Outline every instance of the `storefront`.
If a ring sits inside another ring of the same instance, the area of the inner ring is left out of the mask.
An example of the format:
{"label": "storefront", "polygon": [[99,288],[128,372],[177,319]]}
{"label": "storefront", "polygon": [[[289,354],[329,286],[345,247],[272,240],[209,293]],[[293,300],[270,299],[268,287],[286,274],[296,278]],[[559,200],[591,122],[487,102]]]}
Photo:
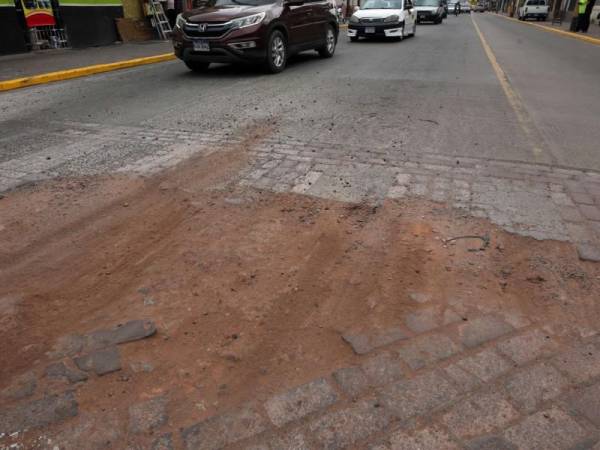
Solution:
{"label": "storefront", "polygon": [[24,51],[70,47],[84,47],[111,44],[118,40],[115,19],[123,16],[122,0],[0,0],[0,54],[24,52]]}

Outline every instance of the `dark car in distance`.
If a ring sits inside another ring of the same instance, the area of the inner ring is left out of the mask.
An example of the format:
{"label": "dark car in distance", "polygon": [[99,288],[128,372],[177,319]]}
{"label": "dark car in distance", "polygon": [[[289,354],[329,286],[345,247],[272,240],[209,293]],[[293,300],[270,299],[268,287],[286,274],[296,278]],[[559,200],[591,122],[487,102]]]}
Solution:
{"label": "dark car in distance", "polygon": [[282,71],[291,55],[308,50],[317,50],[321,57],[328,58],[333,56],[337,43],[339,28],[336,15],[331,12],[331,6],[328,0],[214,0],[206,6],[180,14],[177,18],[172,37],[175,54],[181,60],[193,71],[204,71],[213,63],[259,63],[264,65],[268,72],[275,73]]}

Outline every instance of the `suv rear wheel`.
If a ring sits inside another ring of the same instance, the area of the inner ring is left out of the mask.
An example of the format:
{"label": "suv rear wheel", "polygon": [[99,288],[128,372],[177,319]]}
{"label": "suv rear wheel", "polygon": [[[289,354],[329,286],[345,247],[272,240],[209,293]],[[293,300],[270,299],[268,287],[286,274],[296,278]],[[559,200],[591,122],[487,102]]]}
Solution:
{"label": "suv rear wheel", "polygon": [[334,55],[336,47],[336,39],[334,30],[332,26],[328,24],[326,31],[325,38],[326,42],[324,46],[318,49],[317,48],[320,57],[325,58],[330,58]]}
{"label": "suv rear wheel", "polygon": [[285,38],[282,32],[277,29],[270,34],[268,41],[266,67],[267,71],[271,73],[278,73],[285,69],[287,59],[287,46]]}
{"label": "suv rear wheel", "polygon": [[185,65],[191,70],[195,72],[203,72],[207,70],[210,64],[210,63],[206,62],[194,61],[185,61]]}

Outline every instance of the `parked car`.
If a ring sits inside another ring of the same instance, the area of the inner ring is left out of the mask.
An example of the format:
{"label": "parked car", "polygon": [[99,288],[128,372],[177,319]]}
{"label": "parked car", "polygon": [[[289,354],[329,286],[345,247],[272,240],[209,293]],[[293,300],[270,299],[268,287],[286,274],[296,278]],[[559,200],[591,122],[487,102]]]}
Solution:
{"label": "parked car", "polygon": [[424,21],[432,22],[436,24],[442,23],[444,17],[445,11],[441,0],[414,0],[415,9],[417,14],[417,23],[426,22]]}
{"label": "parked car", "polygon": [[471,10],[474,12],[485,12],[487,8],[483,4],[479,3],[471,6]]}
{"label": "parked car", "polygon": [[533,18],[539,21],[545,21],[549,13],[549,9],[548,4],[545,0],[525,0],[522,6],[518,8],[517,12],[517,16],[519,20],[526,20],[530,18]]}
{"label": "parked car", "polygon": [[356,11],[350,18],[347,32],[351,41],[356,41],[361,37],[380,37],[395,38],[401,40],[407,36],[414,36],[416,32],[416,12],[411,0],[366,0],[361,8]]}
{"label": "parked car", "polygon": [[317,50],[323,58],[333,57],[336,47],[339,29],[336,15],[331,12],[331,3],[326,0],[307,1],[299,0],[217,0],[212,5],[191,10],[178,15],[173,32],[173,42],[175,54],[193,71],[205,71],[211,63],[261,63],[271,73],[281,72],[285,68],[289,57],[296,53],[307,50]]}

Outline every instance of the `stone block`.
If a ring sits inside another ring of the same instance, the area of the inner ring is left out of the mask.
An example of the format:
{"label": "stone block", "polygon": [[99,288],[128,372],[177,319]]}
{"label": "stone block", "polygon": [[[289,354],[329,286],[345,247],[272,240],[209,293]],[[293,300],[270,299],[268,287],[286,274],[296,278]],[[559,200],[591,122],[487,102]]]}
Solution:
{"label": "stone block", "polygon": [[569,449],[586,439],[586,431],[572,418],[563,411],[556,408],[546,410],[538,412],[526,418],[519,423],[507,429],[503,434],[504,438],[515,445],[519,450],[560,450]]}
{"label": "stone block", "polygon": [[331,405],[337,401],[337,395],[332,387],[325,379],[321,378],[289,390],[283,393],[270,398],[265,404],[265,408],[270,419],[276,426],[280,426],[303,417],[309,414],[325,408]]}
{"label": "stone block", "polygon": [[358,441],[362,440],[375,433],[387,427],[391,421],[388,413],[378,401],[374,399],[364,399],[349,407],[331,412],[313,421],[309,425],[309,429],[312,437],[318,444],[318,448],[330,450],[346,448]]}
{"label": "stone block", "polygon": [[574,347],[568,350],[552,359],[553,365],[566,374],[575,382],[582,383],[600,375],[600,346],[592,344],[587,344],[578,347]]}
{"label": "stone block", "polygon": [[600,428],[600,382],[593,385],[582,389],[580,389],[570,396],[567,401],[568,404],[571,409],[584,416],[597,427]]}
{"label": "stone block", "polygon": [[581,204],[577,206],[579,207],[579,209],[583,215],[583,216],[589,220],[596,221],[600,221],[600,208],[597,206]]}
{"label": "stone block", "polygon": [[369,352],[376,348],[387,345],[397,341],[405,339],[408,337],[401,329],[395,327],[383,330],[379,330],[367,333],[359,334],[347,333],[342,336],[343,340],[347,342],[351,346],[355,353],[361,355]]}
{"label": "stone block", "polygon": [[250,405],[244,405],[237,410],[217,416],[210,417],[204,421],[186,428],[181,431],[181,436],[185,450],[217,450],[229,445],[258,434],[264,431],[268,427],[268,422],[262,417],[254,406]]}
{"label": "stone block", "polygon": [[539,404],[545,401],[557,398],[569,384],[569,381],[552,366],[547,363],[538,363],[514,374],[506,381],[505,385],[508,393],[514,404],[525,411],[531,412],[536,409]]}
{"label": "stone block", "polygon": [[74,362],[80,370],[87,371],[92,371],[98,375],[104,375],[121,369],[120,357],[118,349],[115,347],[111,347],[93,351],[89,354],[74,358]]}
{"label": "stone block", "polygon": [[515,445],[509,442],[501,436],[486,436],[473,439],[465,443],[465,450],[519,450]]}
{"label": "stone block", "polygon": [[445,405],[457,397],[459,393],[458,389],[454,386],[437,372],[429,372],[411,379],[395,383],[380,390],[379,398],[381,403],[392,412],[392,414],[401,420],[405,420],[412,417],[422,415]]}
{"label": "stone block", "polygon": [[261,438],[258,443],[246,446],[244,446],[244,450],[311,450],[311,447],[305,435],[302,431],[296,429],[283,434],[283,435],[269,435]]}
{"label": "stone block", "polygon": [[547,357],[558,351],[558,346],[551,336],[541,330],[537,329],[526,332],[521,335],[515,336],[505,341],[499,342],[497,346],[501,353],[507,356],[515,362],[520,365],[524,364],[538,358]]}
{"label": "stone block", "polygon": [[500,393],[495,392],[487,393],[479,393],[458,403],[447,413],[443,415],[442,421],[453,434],[461,438],[465,438],[474,437],[494,431],[503,427],[518,417],[518,413],[513,407]]}
{"label": "stone block", "polygon": [[431,334],[414,338],[407,342],[396,350],[399,355],[414,371],[436,363],[450,357],[460,351],[461,347],[451,340],[448,336],[441,334]]}
{"label": "stone block", "polygon": [[401,364],[397,357],[388,352],[370,358],[362,364],[362,368],[372,386],[378,386],[388,384],[403,378],[404,375]]}
{"label": "stone block", "polygon": [[442,319],[440,309],[436,306],[421,309],[408,313],[405,318],[406,326],[412,331],[416,333],[423,333],[439,327],[442,323]]}
{"label": "stone block", "polygon": [[146,320],[133,320],[114,328],[95,331],[86,336],[86,347],[90,349],[97,349],[142,339],[151,336],[156,333],[156,326],[152,321]]}
{"label": "stone block", "polygon": [[162,396],[158,396],[149,400],[133,405],[129,407],[129,430],[134,433],[142,433],[151,432],[159,428],[167,422],[168,418],[166,409],[167,401],[166,397]]}
{"label": "stone block", "polygon": [[26,403],[23,403],[10,408],[2,407],[0,410],[0,435],[9,434],[27,429],[36,428],[58,423],[63,421],[78,414],[78,405],[75,399],[75,395],[73,391],[69,391],[55,395],[50,395],[43,398]]}
{"label": "stone block", "polygon": [[590,242],[584,242],[577,244],[577,250],[579,258],[583,261],[596,262],[600,262],[600,245],[595,244]]}
{"label": "stone block", "polygon": [[487,382],[507,372],[512,368],[511,364],[492,349],[487,349],[461,360],[456,363],[459,367],[473,374],[482,380]]}
{"label": "stone block", "polygon": [[413,450],[417,449],[422,450],[459,450],[460,448],[452,439],[449,434],[438,426],[428,426],[419,430],[405,431],[401,430],[392,434],[389,439],[389,443],[386,447],[387,450]]}
{"label": "stone block", "polygon": [[348,367],[339,369],[333,373],[333,377],[345,393],[351,397],[355,397],[361,394],[364,390],[368,388],[370,384],[365,374],[360,367]]}
{"label": "stone block", "polygon": [[447,377],[459,388],[460,392],[468,392],[473,390],[481,386],[481,382],[479,378],[460,367],[456,364],[452,364],[443,369],[443,370]]}
{"label": "stone block", "polygon": [[59,362],[48,365],[45,372],[46,377],[53,379],[60,379],[68,381],[70,383],[74,383],[84,381],[88,379],[88,375],[84,372],[78,370],[74,368],[69,367],[62,362]]}
{"label": "stone block", "polygon": [[491,315],[487,315],[470,320],[464,323],[459,326],[459,333],[462,344],[469,348],[472,348],[507,334],[513,331],[513,327],[498,317]]}

